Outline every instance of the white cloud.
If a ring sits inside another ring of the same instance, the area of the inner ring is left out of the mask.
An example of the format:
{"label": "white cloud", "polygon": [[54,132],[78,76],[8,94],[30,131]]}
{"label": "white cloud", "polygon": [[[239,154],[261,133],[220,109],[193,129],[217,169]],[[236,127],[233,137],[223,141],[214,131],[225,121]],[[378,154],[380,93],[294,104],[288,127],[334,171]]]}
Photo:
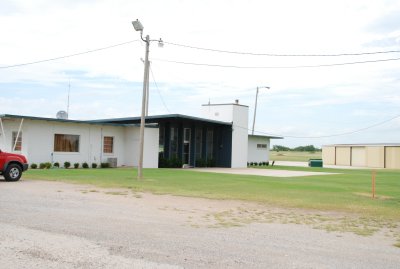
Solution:
{"label": "white cloud", "polygon": [[[144,1],[116,0],[55,1],[45,0],[33,1],[16,0],[0,2],[0,25],[4,25],[0,42],[0,66],[29,62],[103,47],[140,38],[131,25],[131,20],[140,19],[145,27],[144,34],[150,34],[153,39],[162,38],[166,41],[201,47],[237,51],[281,53],[336,53],[384,50],[398,41],[399,31],[392,27],[398,23],[387,16],[400,10],[399,1],[289,1],[234,0],[212,1],[148,0]],[[392,117],[400,103],[398,91],[400,85],[398,71],[400,61],[370,64],[301,69],[236,69],[182,65],[157,61],[163,59],[200,63],[247,66],[281,66],[308,65],[390,58],[398,54],[355,57],[327,57],[323,58],[250,56],[216,53],[167,45],[161,50],[153,42],[150,52],[152,68],[160,93],[170,112],[197,115],[202,103],[213,102],[231,102],[238,98],[242,104],[248,104],[252,115],[256,86],[268,85],[271,91],[260,92],[257,123],[258,129],[279,134],[293,134],[303,136],[333,133]],[[78,118],[104,118],[139,114],[142,90],[144,46],[142,41],[102,51],[55,61],[9,69],[0,69],[0,112],[43,116],[52,115],[65,105],[67,86],[71,81],[71,116]],[[156,114],[166,113],[166,109],[151,79],[150,112]],[[368,132],[338,139],[353,139],[394,139],[395,135],[390,132],[381,133]],[[306,140],[287,140],[287,143],[304,143]],[[309,140],[319,144],[326,140]],[[15,96],[10,95],[10,90],[16,91]],[[17,102],[24,107],[12,106]]]}

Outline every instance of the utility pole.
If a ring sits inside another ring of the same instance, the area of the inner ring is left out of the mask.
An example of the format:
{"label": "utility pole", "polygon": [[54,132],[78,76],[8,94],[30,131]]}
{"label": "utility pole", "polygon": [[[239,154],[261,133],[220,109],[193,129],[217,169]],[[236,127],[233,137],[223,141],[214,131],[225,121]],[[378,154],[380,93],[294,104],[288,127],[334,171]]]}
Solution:
{"label": "utility pole", "polygon": [[131,22],[133,26],[136,31],[140,31],[141,38],[146,44],[145,56],[144,67],[143,90],[142,97],[142,106],[140,126],[140,137],[139,152],[138,171],[137,178],[138,180],[143,179],[143,166],[144,144],[144,137],[145,121],[145,117],[148,113],[149,77],[149,70],[150,66],[149,57],[149,49],[151,41],[158,41],[159,48],[163,46],[163,42],[161,38],[158,40],[151,40],[149,34],[143,39],[143,31],[144,27],[139,20]]}
{"label": "utility pole", "polygon": [[257,85],[256,94],[255,102],[254,115],[253,122],[252,131],[252,135],[254,135],[254,131],[256,118],[257,102],[259,90],[260,89],[262,88],[269,89],[271,88],[267,86],[259,87]]}
{"label": "utility pole", "polygon": [[137,174],[138,179],[142,179],[143,177],[143,170],[142,172],[143,166],[144,144],[144,134],[145,122],[145,118],[147,107],[147,102],[148,94],[147,96],[148,84],[148,79],[149,59],[148,61],[149,53],[150,39],[149,35],[146,35],[145,41],[146,45],[145,59],[144,66],[145,64],[144,71],[143,90],[142,97],[142,110],[141,114],[140,131],[140,136],[139,155],[138,172],[138,176]]}
{"label": "utility pole", "polygon": [[149,60],[148,62],[148,65],[146,79],[147,83],[146,88],[146,111],[145,116],[148,116],[149,104],[149,96],[150,98],[149,91],[149,80],[150,64],[151,64]]}
{"label": "utility pole", "polygon": [[69,118],[69,114],[70,100],[70,80],[68,86],[68,90],[67,105],[67,119]]}

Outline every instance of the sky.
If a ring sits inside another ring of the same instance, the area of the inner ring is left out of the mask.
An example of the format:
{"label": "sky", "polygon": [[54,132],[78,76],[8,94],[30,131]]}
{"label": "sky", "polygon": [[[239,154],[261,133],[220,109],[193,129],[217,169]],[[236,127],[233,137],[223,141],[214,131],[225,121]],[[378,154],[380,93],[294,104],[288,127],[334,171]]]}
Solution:
{"label": "sky", "polygon": [[[208,103],[233,103],[237,98],[241,104],[249,106],[249,129],[252,125],[257,87],[269,86],[259,90],[255,134],[281,136],[283,140],[273,140],[272,144],[290,146],[311,145],[319,146],[338,143],[400,143],[400,11],[400,0],[327,1],[211,0],[196,1],[180,0],[34,0],[0,0],[0,113],[54,118],[58,111],[67,109],[69,91],[69,118],[79,120],[139,116],[141,109],[145,46],[130,22],[139,18],[144,27],[143,34],[151,37],[150,54],[151,65],[149,115],[180,114],[200,116],[201,105]],[[27,65],[18,65],[67,56],[78,55]],[[163,38],[164,48],[158,48],[157,40]]]}

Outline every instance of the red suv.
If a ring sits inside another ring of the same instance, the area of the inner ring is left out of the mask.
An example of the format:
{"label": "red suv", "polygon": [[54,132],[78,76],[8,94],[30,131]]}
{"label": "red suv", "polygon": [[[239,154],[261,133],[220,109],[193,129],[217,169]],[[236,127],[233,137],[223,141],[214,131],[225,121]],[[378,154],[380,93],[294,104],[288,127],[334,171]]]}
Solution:
{"label": "red suv", "polygon": [[28,168],[28,163],[26,157],[22,155],[3,152],[0,149],[0,175],[3,175],[6,181],[17,181],[21,178],[22,174],[22,172],[27,170]]}

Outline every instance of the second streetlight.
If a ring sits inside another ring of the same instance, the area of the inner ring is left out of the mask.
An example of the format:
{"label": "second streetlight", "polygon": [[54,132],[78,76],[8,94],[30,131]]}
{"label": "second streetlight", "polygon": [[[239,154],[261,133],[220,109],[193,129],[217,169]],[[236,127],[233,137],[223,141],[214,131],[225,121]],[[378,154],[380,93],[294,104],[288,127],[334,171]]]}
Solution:
{"label": "second streetlight", "polygon": [[252,131],[252,135],[254,135],[254,131],[256,118],[257,102],[258,95],[259,91],[259,89],[266,88],[264,89],[269,89],[271,88],[267,86],[259,87],[257,85],[256,95],[255,102],[254,115],[253,122]]}

